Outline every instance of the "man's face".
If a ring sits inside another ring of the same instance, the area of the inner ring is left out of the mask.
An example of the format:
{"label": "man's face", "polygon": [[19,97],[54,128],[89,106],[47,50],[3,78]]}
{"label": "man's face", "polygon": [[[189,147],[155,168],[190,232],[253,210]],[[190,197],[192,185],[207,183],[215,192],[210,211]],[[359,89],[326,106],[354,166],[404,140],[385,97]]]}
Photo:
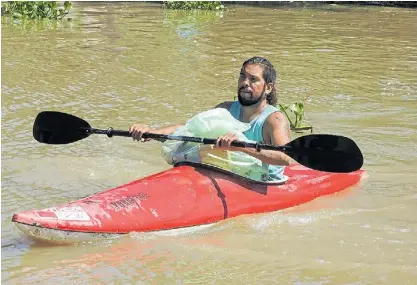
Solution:
{"label": "man's face", "polygon": [[250,106],[258,103],[263,100],[266,95],[271,91],[270,84],[266,85],[263,76],[263,69],[260,65],[256,64],[248,64],[241,69],[241,70],[238,82],[238,94],[239,102],[244,106]]}

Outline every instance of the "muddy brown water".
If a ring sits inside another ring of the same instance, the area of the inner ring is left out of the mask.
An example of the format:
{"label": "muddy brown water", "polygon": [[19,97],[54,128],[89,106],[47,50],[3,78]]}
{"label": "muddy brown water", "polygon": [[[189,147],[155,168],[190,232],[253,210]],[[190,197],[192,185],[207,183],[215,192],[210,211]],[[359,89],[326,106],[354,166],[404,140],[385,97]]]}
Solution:
{"label": "muddy brown water", "polygon": [[[1,147],[2,284],[417,284],[417,194],[416,190],[417,130],[417,10],[380,7],[327,6],[270,8],[234,6],[232,11],[202,12],[167,11],[154,4],[126,3],[75,3],[70,15],[74,20],[55,24],[34,24],[16,25],[2,16]],[[87,120],[95,127],[126,129],[135,121],[157,126],[180,122],[223,101],[234,99],[238,73],[242,62],[253,55],[265,56],[273,62],[279,73],[279,100],[284,103],[299,101],[310,95],[305,104],[307,118],[317,132],[344,135],[356,140],[365,157],[364,168],[370,177],[350,190],[283,211],[239,217],[208,226],[154,233],[134,233],[117,240],[61,246],[40,244],[24,236],[11,222],[12,214],[25,209],[49,207],[107,189],[168,168],[160,154],[161,146],[158,142],[139,144],[125,138],[92,137],[64,147],[38,144],[32,137],[32,124],[38,112],[45,110],[58,110],[74,114]]]}

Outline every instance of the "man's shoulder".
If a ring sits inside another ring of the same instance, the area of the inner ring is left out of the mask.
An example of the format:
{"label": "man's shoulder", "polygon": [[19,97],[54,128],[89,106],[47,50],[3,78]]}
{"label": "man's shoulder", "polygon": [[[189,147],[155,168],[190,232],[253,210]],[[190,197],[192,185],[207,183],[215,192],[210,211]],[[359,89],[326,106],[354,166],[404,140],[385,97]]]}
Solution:
{"label": "man's shoulder", "polygon": [[215,108],[221,108],[230,109],[231,105],[235,102],[233,101],[226,101],[224,102],[223,102],[217,105]]}
{"label": "man's shoulder", "polygon": [[289,142],[291,137],[290,124],[285,114],[280,111],[276,111],[269,115],[265,122],[264,128],[263,132],[264,138],[270,138],[272,144],[277,144],[281,145]]}
{"label": "man's shoulder", "polygon": [[276,111],[270,114],[267,118],[265,122],[265,125],[268,126],[269,129],[272,130],[283,125],[288,125],[288,120],[285,114],[277,109]]}

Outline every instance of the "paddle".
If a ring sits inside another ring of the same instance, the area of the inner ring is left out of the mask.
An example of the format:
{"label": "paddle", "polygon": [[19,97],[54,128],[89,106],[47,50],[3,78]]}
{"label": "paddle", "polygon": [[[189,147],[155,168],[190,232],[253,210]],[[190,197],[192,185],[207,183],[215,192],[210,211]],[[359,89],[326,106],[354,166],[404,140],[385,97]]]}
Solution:
{"label": "paddle", "polygon": [[[363,164],[363,157],[360,150],[353,140],[346,137],[333,135],[321,134],[313,134],[300,137],[283,146],[277,146],[259,143],[252,143],[241,141],[236,141],[232,142],[232,146],[239,147],[281,151],[285,153],[301,164],[309,168],[322,171],[344,173],[351,172],[360,169]],[[65,113],[50,111],[45,111],[38,114],[33,127],[33,135],[36,140],[42,143],[51,144],[68,144],[86,138],[92,134],[105,134],[109,137],[115,136],[132,137],[128,131],[115,130],[111,128],[105,130],[92,128],[89,123],[78,117]],[[145,133],[142,138],[149,138],[159,140],[174,140],[207,144],[216,144],[216,139],[183,136],[179,136],[150,133]]]}

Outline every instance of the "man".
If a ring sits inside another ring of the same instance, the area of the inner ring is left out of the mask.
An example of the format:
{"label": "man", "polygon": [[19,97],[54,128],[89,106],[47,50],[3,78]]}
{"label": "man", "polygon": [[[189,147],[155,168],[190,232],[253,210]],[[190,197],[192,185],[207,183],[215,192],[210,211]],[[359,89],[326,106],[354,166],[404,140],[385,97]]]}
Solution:
{"label": "man", "polygon": [[[228,110],[236,120],[251,124],[251,128],[244,133],[249,140],[257,141],[268,144],[275,145],[284,145],[290,142],[290,130],[289,123],[285,115],[273,106],[277,103],[276,86],[275,88],[276,72],[272,64],[264,58],[260,57],[253,57],[243,63],[240,73],[237,90],[238,101],[230,102],[224,102],[216,106],[216,108],[224,108]],[[290,163],[292,159],[282,152],[269,150],[258,150],[247,148],[236,148],[231,146],[231,142],[238,139],[234,134],[225,134],[217,139],[217,146],[232,151],[240,151],[248,154],[260,160],[264,163],[268,164],[270,176],[270,180],[282,180],[284,167]],[[148,132],[164,134],[172,134],[180,125],[176,125],[154,130],[145,125],[137,124],[133,124],[129,130],[134,140],[145,141],[142,137],[143,133]]]}

